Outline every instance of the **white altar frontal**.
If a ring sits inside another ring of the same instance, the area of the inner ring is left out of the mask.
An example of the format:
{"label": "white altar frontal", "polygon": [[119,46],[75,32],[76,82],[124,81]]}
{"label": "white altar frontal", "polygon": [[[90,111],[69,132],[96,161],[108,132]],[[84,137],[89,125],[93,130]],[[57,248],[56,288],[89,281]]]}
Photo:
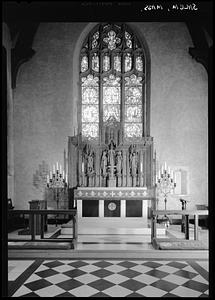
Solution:
{"label": "white altar frontal", "polygon": [[[151,234],[151,230],[148,226],[150,216],[148,214],[150,207],[153,206],[154,200],[154,190],[143,187],[111,187],[107,188],[101,187],[78,187],[74,192],[74,199],[78,215],[78,234]],[[91,202],[92,203],[91,210],[96,210],[95,215],[88,215],[84,208],[84,204],[87,200],[88,207]],[[132,206],[135,202],[135,216],[132,216]],[[139,210],[137,215],[136,208],[138,204]]]}

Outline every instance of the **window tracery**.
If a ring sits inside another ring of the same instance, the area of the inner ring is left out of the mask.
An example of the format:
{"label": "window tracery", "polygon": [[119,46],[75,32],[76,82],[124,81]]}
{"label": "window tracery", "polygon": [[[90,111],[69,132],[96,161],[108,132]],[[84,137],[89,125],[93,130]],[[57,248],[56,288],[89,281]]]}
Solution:
{"label": "window tracery", "polygon": [[104,38],[103,41],[108,44],[108,48],[111,50],[115,49],[117,44],[119,44],[121,40],[120,38],[116,37],[116,35],[115,31],[111,30],[110,30],[107,35],[108,36]]}
{"label": "window tracery", "polygon": [[143,86],[145,78],[145,62],[144,49],[142,49],[138,40],[131,30],[124,24],[98,24],[85,41],[81,50],[80,66],[81,88],[81,125],[82,135],[90,139],[99,139],[100,129],[111,120],[121,123],[124,133],[124,137],[130,139],[143,136],[144,112],[144,91]]}

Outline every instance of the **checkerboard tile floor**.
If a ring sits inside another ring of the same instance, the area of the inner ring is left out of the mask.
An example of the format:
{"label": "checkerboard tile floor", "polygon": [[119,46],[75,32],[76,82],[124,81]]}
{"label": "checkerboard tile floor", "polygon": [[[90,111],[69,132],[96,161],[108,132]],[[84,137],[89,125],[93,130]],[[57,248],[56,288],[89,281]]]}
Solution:
{"label": "checkerboard tile floor", "polygon": [[[107,260],[47,260],[35,261],[32,266],[27,264],[24,274],[12,281],[13,277],[9,276],[9,296],[14,297],[209,297],[208,276],[208,261],[168,261],[160,260],[154,261],[132,260]],[[11,266],[15,265],[14,261],[9,262],[9,275],[11,270]],[[16,261],[21,265],[22,261]]]}

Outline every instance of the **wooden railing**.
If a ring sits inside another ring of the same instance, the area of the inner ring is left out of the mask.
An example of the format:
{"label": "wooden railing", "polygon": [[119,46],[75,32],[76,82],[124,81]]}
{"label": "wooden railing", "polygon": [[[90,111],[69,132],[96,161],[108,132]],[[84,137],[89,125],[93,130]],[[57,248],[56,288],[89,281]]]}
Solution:
{"label": "wooden railing", "polygon": [[[13,215],[29,215],[29,224],[31,239],[31,241],[44,242],[57,242],[70,242],[77,239],[77,210],[75,209],[63,210],[50,210],[46,209],[42,210],[38,210],[34,209],[36,210],[8,210],[8,214]],[[73,227],[73,233],[72,238],[44,238],[45,220],[45,216],[47,216],[48,215],[68,215],[72,217]],[[39,215],[41,216],[40,231],[40,239],[36,239],[36,216],[37,216]],[[7,242],[21,241],[27,241],[29,240],[23,239],[19,239],[11,238],[7,240],[9,241]]]}
{"label": "wooden railing", "polygon": [[194,240],[198,240],[198,216],[201,215],[208,215],[208,210],[153,210],[152,213],[152,217],[151,222],[152,220],[151,237],[153,241],[153,238],[156,238],[156,219],[158,215],[180,215],[185,216],[185,239],[189,240],[189,218],[190,216],[194,216]]}

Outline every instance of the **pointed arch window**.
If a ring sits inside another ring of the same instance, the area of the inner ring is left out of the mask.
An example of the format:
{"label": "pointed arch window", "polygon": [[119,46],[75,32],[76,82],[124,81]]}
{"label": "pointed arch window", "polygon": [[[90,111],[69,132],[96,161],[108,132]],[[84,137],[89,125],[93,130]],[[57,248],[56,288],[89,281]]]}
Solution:
{"label": "pointed arch window", "polygon": [[90,33],[87,37],[81,50],[80,61],[81,104],[81,129],[82,135],[89,139],[93,139],[98,140],[104,125],[111,120],[120,124],[125,140],[144,136],[145,100],[145,57],[144,50],[140,42],[136,36],[126,24],[98,24]]}

